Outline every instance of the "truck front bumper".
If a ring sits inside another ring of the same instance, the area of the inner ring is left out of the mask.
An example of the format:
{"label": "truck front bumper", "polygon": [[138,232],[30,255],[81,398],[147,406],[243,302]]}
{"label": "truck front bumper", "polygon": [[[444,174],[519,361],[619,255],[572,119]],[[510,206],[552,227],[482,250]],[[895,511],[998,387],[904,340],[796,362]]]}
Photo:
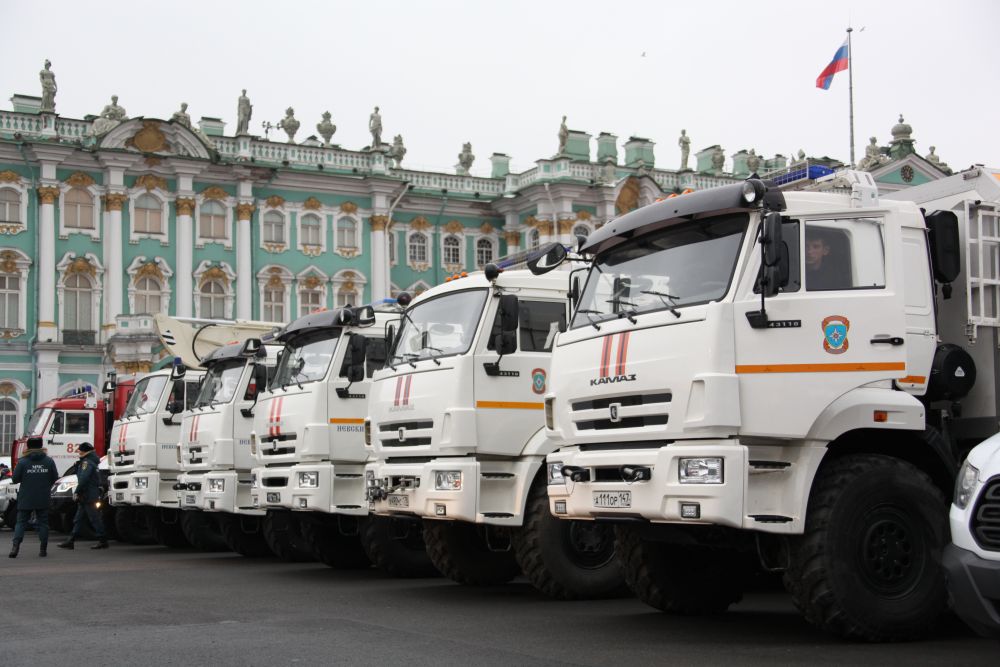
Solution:
{"label": "truck front bumper", "polygon": [[129,492],[130,478],[132,473],[117,473],[109,476],[109,500],[112,506],[126,506],[132,504],[132,497]]}
{"label": "truck front bumper", "polygon": [[[144,470],[128,474],[128,484],[124,492],[125,496],[124,504],[171,508],[176,508],[180,506],[178,495],[178,491],[173,488],[177,481],[178,473],[172,473],[169,477],[157,470]],[[121,491],[113,487],[112,492],[117,500]]]}
{"label": "truck front bumper", "polygon": [[264,468],[255,468],[253,472],[256,482],[250,490],[250,503],[252,507],[262,509],[284,509],[302,511],[312,511],[359,516],[366,516],[368,512],[365,497],[364,464],[303,463],[288,467]]}
{"label": "truck front bumper", "polygon": [[204,497],[206,486],[205,482],[206,478],[206,472],[188,473],[183,473],[178,476],[176,492],[179,500],[180,508],[184,510],[199,510],[204,509],[205,501]]}
{"label": "truck front bumper", "polygon": [[1000,638],[1000,560],[986,560],[974,553],[950,543],[945,549],[943,563],[946,570],[956,613],[975,631],[985,637]]}
{"label": "truck front bumper", "polygon": [[251,486],[246,473],[242,474],[245,479],[241,480],[238,472],[234,470],[225,470],[221,471],[211,471],[204,474],[203,481],[201,510],[212,512],[222,512],[255,516],[262,516],[265,512],[251,509]]}

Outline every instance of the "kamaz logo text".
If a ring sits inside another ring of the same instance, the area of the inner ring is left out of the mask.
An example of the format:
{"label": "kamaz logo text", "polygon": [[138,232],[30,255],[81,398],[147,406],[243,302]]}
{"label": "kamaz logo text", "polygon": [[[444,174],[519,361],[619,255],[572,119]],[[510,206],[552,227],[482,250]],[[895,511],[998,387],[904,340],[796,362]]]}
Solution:
{"label": "kamaz logo text", "polygon": [[636,380],[636,374],[626,373],[626,366],[630,331],[603,337],[602,348],[600,362],[600,377],[590,380],[590,385],[594,386],[620,382],[627,382]]}

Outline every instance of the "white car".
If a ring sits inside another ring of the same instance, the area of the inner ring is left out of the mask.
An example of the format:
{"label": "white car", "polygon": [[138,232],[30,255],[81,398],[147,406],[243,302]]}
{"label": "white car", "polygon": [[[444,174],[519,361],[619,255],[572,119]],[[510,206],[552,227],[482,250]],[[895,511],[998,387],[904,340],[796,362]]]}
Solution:
{"label": "white car", "polygon": [[981,443],[970,452],[959,473],[950,514],[952,541],[945,550],[944,559],[956,612],[971,627],[983,636],[1000,637],[1000,433]]}

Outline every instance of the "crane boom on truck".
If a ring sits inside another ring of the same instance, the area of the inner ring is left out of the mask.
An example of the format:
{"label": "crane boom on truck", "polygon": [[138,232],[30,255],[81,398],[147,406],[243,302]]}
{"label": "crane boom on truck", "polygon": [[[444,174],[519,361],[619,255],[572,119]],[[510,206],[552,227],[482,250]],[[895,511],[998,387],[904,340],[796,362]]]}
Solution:
{"label": "crane boom on truck", "polygon": [[[869,641],[920,637],[948,605],[940,555],[947,535],[947,506],[961,450],[997,429],[996,334],[970,347],[968,332],[997,325],[997,206],[946,188],[968,178],[962,175],[881,198],[869,173],[845,171],[782,191],[758,179],[672,198],[620,216],[590,236],[581,249],[594,258],[568,331],[560,335],[553,353],[553,381],[545,398],[548,433],[560,446],[547,459],[549,507],[560,518],[614,522],[629,584],[644,602],[671,613],[722,611],[743,595],[743,565],[751,558],[785,572],[785,583],[808,621],[835,634]],[[967,284],[958,280],[964,254]]]}

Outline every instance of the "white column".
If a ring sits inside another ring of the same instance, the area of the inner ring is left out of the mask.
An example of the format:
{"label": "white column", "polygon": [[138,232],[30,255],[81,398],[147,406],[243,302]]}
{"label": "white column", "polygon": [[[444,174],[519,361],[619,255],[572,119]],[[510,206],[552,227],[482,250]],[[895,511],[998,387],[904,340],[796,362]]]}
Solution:
{"label": "white column", "polygon": [[520,231],[508,230],[504,232],[504,236],[507,246],[507,254],[509,255],[520,251]]}
{"label": "white column", "polygon": [[177,216],[175,258],[175,291],[173,295],[176,306],[176,315],[180,317],[193,317],[193,255],[194,245],[192,216],[196,201],[190,197],[178,197],[175,202]]}
{"label": "white column", "polygon": [[371,272],[372,300],[377,301],[388,297],[389,291],[387,279],[387,267],[389,262],[387,252],[386,228],[388,223],[388,218],[384,215],[373,215],[370,219],[372,231],[371,240],[371,261],[372,267]]}
{"label": "white column", "polygon": [[105,229],[107,254],[105,258],[105,310],[106,316],[104,329],[110,333],[114,333],[115,318],[123,313],[123,279],[124,273],[122,239],[122,207],[127,198],[125,193],[108,193],[104,198],[106,213],[105,219],[107,223]]}
{"label": "white column", "polygon": [[55,350],[36,350],[36,363],[38,374],[38,380],[35,399],[35,405],[54,398],[58,390],[59,360],[59,352]]}
{"label": "white column", "polygon": [[58,188],[51,185],[43,185],[38,188],[38,194],[40,210],[39,215],[39,234],[38,265],[39,272],[38,285],[38,309],[37,316],[38,322],[37,341],[42,342],[57,342],[58,335],[55,320],[56,273],[54,204],[59,194]]}
{"label": "white column", "polygon": [[242,202],[237,205],[236,272],[236,288],[237,292],[236,313],[236,319],[253,319],[252,310],[252,288],[253,282],[252,269],[251,220],[255,205],[251,202]]}

